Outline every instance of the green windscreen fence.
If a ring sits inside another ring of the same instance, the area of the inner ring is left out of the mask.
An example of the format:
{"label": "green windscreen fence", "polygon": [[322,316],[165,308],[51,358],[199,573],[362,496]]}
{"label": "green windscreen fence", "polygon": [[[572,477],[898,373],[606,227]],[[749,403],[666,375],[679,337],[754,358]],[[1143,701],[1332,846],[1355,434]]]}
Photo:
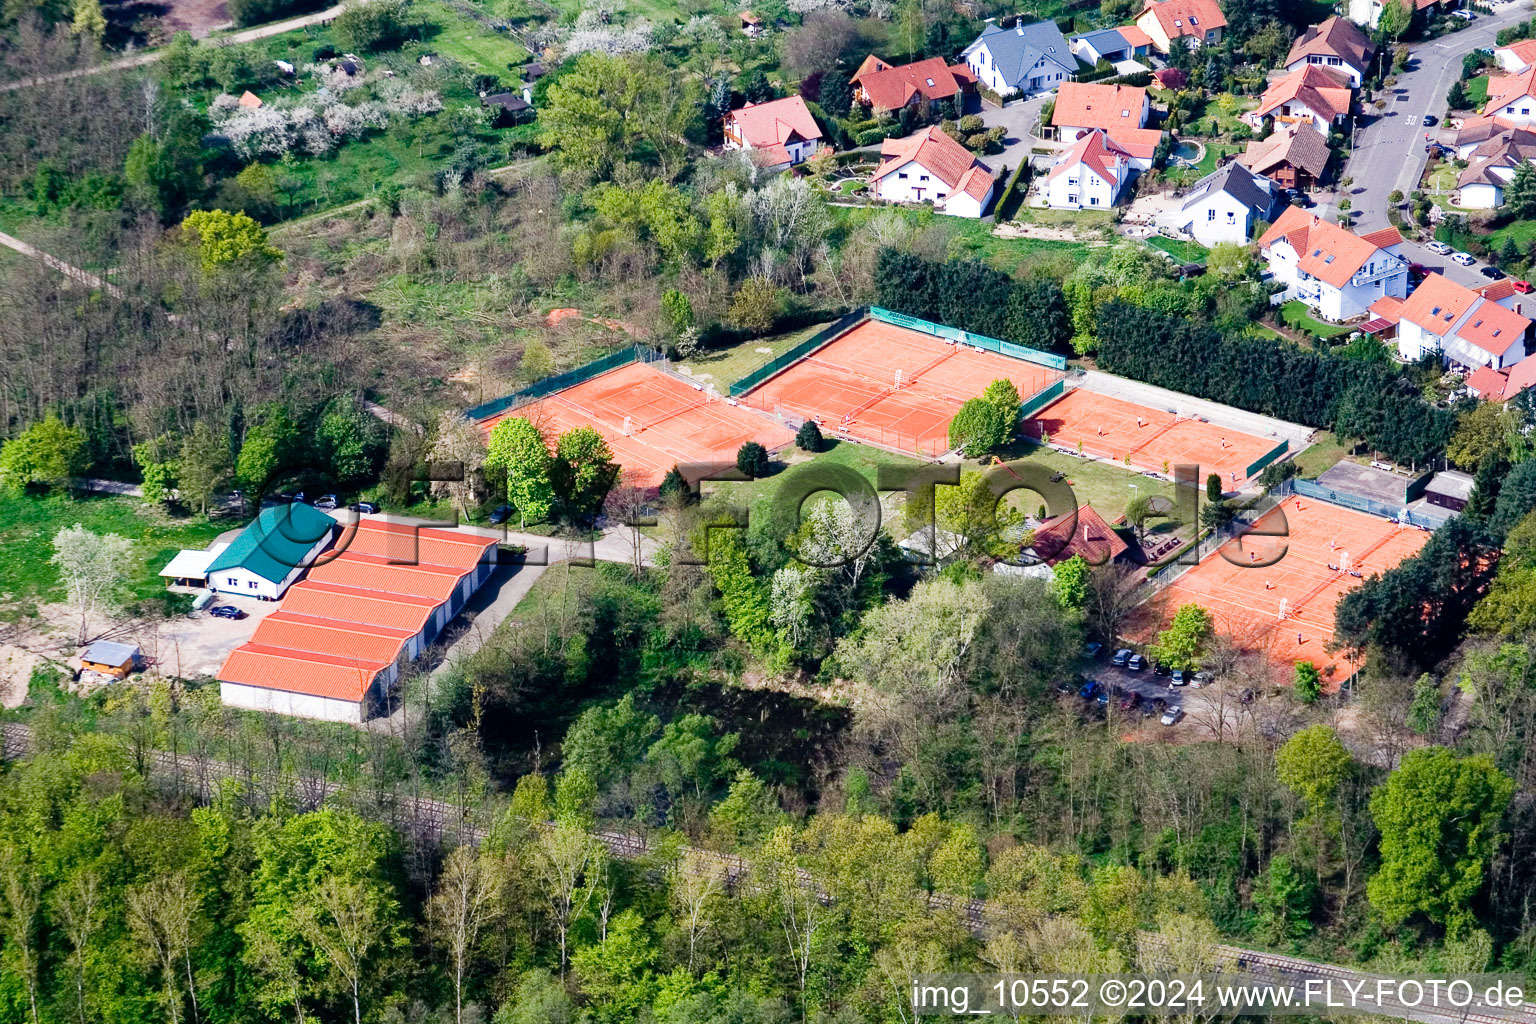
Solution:
{"label": "green windscreen fence", "polygon": [[1277,446],[1248,466],[1245,472],[1246,476],[1250,477],[1264,469],[1268,465],[1288,452],[1289,448],[1289,440],[1282,440]]}
{"label": "green windscreen fence", "polygon": [[638,346],[631,346],[582,366],[547,378],[516,392],[469,409],[464,415],[471,421],[478,421],[506,411],[534,399],[545,397],[642,358],[646,355]]}
{"label": "green windscreen fence", "polygon": [[809,355],[858,323],[867,315],[867,310],[859,309],[844,316],[819,330],[814,334],[763,365],[745,375],[730,386],[729,394],[733,397],[743,394],[780,372],[793,363]]}
{"label": "green windscreen fence", "polygon": [[879,307],[871,307],[869,313],[872,319],[957,342],[1061,371],[1066,371],[1067,365],[1065,357],[935,323]]}
{"label": "green windscreen fence", "polygon": [[1065,386],[1064,380],[1057,380],[1021,404],[1020,411],[1020,418],[1027,418],[1058,399],[1064,394]]}

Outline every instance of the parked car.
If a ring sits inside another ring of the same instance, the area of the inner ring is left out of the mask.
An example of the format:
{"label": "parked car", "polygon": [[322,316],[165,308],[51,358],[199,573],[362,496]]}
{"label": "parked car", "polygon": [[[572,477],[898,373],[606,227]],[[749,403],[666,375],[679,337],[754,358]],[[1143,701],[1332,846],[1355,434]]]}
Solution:
{"label": "parked car", "polygon": [[322,495],[315,503],[314,506],[317,510],[328,511],[336,509],[339,505],[339,501],[336,495],[332,494]]}
{"label": "parked car", "polygon": [[1096,692],[1095,699],[1098,705],[1102,707],[1107,707],[1112,696],[1117,695],[1108,689],[1102,687]]}
{"label": "parked car", "polygon": [[1496,281],[1505,278],[1507,275],[1501,270],[1492,266],[1485,266],[1480,269],[1480,274],[1488,279]]}
{"label": "parked car", "polygon": [[1119,707],[1121,711],[1126,712],[1132,711],[1138,707],[1142,701],[1142,697],[1140,693],[1135,691],[1129,691],[1123,698],[1120,703]]}
{"label": "parked car", "polygon": [[1468,10],[1458,9],[1450,12],[1452,17],[1456,17],[1468,22],[1476,21],[1477,15]]}
{"label": "parked car", "polygon": [[1123,648],[1116,651],[1112,659],[1112,664],[1116,667],[1125,667],[1133,655],[1133,652],[1129,649]]}
{"label": "parked car", "polygon": [[1427,127],[1431,127],[1437,124],[1437,119],[1435,115],[1431,114],[1425,114],[1422,119],[1423,126]]}
{"label": "parked car", "polygon": [[1159,662],[1154,662],[1152,666],[1153,670],[1155,676],[1165,677],[1170,675],[1172,671],[1169,667]]}
{"label": "parked car", "polygon": [[360,501],[351,504],[347,507],[352,511],[364,514],[375,514],[379,512],[379,507],[376,503],[367,501]]}
{"label": "parked car", "polygon": [[1532,290],[1532,286],[1530,282],[1517,279],[1512,281],[1512,286],[1515,291],[1525,294],[1529,294]]}
{"label": "parked car", "polygon": [[1090,642],[1085,644],[1083,651],[1083,657],[1090,659],[1094,659],[1103,651],[1103,644],[1095,642]]}
{"label": "parked car", "polygon": [[208,615],[224,619],[239,620],[243,619],[248,616],[245,611],[236,607],[228,605],[220,605],[209,609]]}
{"label": "parked car", "polygon": [[489,519],[489,523],[493,525],[500,525],[507,522],[513,510],[510,505],[504,504],[495,508],[490,514]]}
{"label": "parked car", "polygon": [[1170,686],[1185,686],[1188,680],[1187,674],[1185,669],[1180,668],[1173,671]]}
{"label": "parked car", "polygon": [[301,491],[292,495],[292,503],[302,503],[306,504],[309,502],[305,492]]}
{"label": "parked car", "polygon": [[1214,681],[1214,673],[1207,671],[1198,671],[1193,674],[1190,681],[1192,686],[1196,688],[1200,688],[1209,684]]}
{"label": "parked car", "polygon": [[1239,702],[1244,705],[1252,704],[1256,697],[1255,691],[1251,688],[1245,688],[1239,696]]}
{"label": "parked car", "polygon": [[1441,159],[1448,159],[1452,152],[1437,143],[1431,142],[1425,145],[1424,149],[1425,155],[1433,155]]}
{"label": "parked car", "polygon": [[1438,241],[1431,241],[1424,244],[1424,248],[1433,253],[1443,256],[1449,256],[1454,250],[1448,244]]}
{"label": "parked car", "polygon": [[1449,257],[1452,261],[1464,266],[1470,267],[1476,264],[1475,258],[1469,254],[1464,252],[1455,252]]}
{"label": "parked car", "polygon": [[1102,684],[1098,680],[1088,679],[1082,686],[1078,692],[1079,697],[1086,700],[1094,698],[1102,688]]}
{"label": "parked car", "polygon": [[1140,672],[1145,668],[1146,660],[1141,654],[1133,654],[1126,665],[1130,672]]}
{"label": "parked car", "polygon": [[1165,710],[1160,720],[1162,725],[1167,726],[1171,726],[1175,724],[1183,717],[1183,713],[1181,705],[1172,705]]}

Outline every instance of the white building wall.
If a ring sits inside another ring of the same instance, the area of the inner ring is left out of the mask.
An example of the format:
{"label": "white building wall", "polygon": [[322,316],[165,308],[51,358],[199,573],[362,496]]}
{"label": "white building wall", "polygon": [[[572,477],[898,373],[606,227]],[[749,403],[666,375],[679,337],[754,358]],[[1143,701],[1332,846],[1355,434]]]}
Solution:
{"label": "white building wall", "polygon": [[876,183],[876,194],[878,198],[893,202],[934,202],[938,193],[948,193],[950,187],[927,168],[914,160],[909,160],[883,176]]}
{"label": "white building wall", "polygon": [[1504,106],[1486,112],[1517,124],[1529,124],[1536,123],[1536,99],[1528,95],[1509,100]]}
{"label": "white building wall", "polygon": [[1359,88],[1363,77],[1360,71],[1347,64],[1340,58],[1328,55],[1310,55],[1286,66],[1286,72],[1294,72],[1309,66],[1317,66],[1347,79],[1353,88]]}
{"label": "white building wall", "polygon": [[1495,209],[1503,204],[1502,188],[1491,184],[1474,184],[1459,188],[1460,206],[1465,209]]}
{"label": "white building wall", "polygon": [[221,700],[224,705],[238,708],[327,721],[360,724],[363,720],[363,704],[323,697],[220,681]]}
{"label": "white building wall", "polygon": [[1427,353],[1440,351],[1440,338],[1430,334],[1408,319],[1404,319],[1400,321],[1397,339],[1399,354],[1403,359],[1410,361],[1417,360]]}
{"label": "white building wall", "polygon": [[1221,192],[1207,198],[1202,204],[1190,210],[1183,211],[1183,215],[1188,216],[1189,231],[1197,242],[1209,248],[1220,243],[1247,244],[1251,226],[1248,221],[1249,213],[1247,207],[1225,192]]}
{"label": "white building wall", "polygon": [[995,189],[995,184],[980,201],[966,192],[957,192],[945,200],[941,212],[947,215],[974,219],[980,218]]}
{"label": "white building wall", "polygon": [[265,600],[277,600],[285,593],[287,588],[297,581],[304,571],[330,544],[332,538],[328,535],[319,540],[300,560],[301,564],[291,568],[282,580],[276,583],[240,567],[213,572],[208,578],[207,585],[210,590],[235,596],[252,597]]}
{"label": "white building wall", "polygon": [[1108,209],[1114,205],[1116,194],[1116,186],[1085,165],[1080,163],[1047,180],[1046,201],[1052,207],[1064,209]]}

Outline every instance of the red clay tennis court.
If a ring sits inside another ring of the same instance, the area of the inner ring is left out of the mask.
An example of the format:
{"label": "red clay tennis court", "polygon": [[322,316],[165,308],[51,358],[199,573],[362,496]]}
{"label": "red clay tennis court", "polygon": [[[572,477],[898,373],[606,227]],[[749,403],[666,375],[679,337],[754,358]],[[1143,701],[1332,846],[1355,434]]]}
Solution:
{"label": "red clay tennis court", "polygon": [[1044,431],[1053,446],[1121,463],[1129,453],[1132,468],[1166,474],[1174,465],[1198,463],[1202,480],[1207,472],[1220,472],[1225,489],[1233,490],[1247,478],[1247,468],[1279,443],[1278,439],[1260,437],[1078,388],[1038,412],[1026,425],[1026,433],[1039,439]]}
{"label": "red clay tennis court", "polygon": [[824,431],[893,449],[936,456],[949,449],[948,425],[962,403],[979,395],[994,379],[1010,379],[1026,399],[1062,376],[1062,372],[1030,362],[945,341],[927,334],[871,319],[866,320],[742,396],[742,401],[756,408],[797,419],[816,419]]}
{"label": "red clay tennis court", "polygon": [[740,444],[756,440],[772,452],[793,440],[793,431],[757,413],[732,405],[722,396],[711,399],[685,382],[642,362],[630,363],[527,405],[484,418],[477,423],[487,436],[496,423],[509,416],[525,417],[543,429],[552,446],[556,436],[575,427],[592,426],[602,433],[624,471],[623,482],[638,486],[655,487],[676,463],[723,461],[733,464]]}
{"label": "red clay tennis court", "polygon": [[[1287,676],[1295,662],[1310,660],[1322,671],[1326,687],[1333,690],[1359,666],[1349,659],[1323,650],[1334,634],[1334,609],[1343,595],[1373,575],[1385,572],[1415,553],[1429,540],[1428,532],[1308,498],[1290,498],[1257,521],[1254,532],[1231,541],[1160,592],[1158,609],[1165,623],[1181,605],[1193,602],[1212,612],[1218,631],[1265,648]],[[1272,566],[1263,564],[1279,556]]]}

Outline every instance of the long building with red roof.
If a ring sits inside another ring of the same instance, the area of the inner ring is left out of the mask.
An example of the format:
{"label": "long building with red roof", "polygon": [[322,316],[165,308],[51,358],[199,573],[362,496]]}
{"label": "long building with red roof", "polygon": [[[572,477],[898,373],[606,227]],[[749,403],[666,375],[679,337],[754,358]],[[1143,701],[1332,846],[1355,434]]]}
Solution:
{"label": "long building with red roof", "polygon": [[285,596],[280,607],[260,623],[249,641],[230,654],[218,675],[225,705],[333,721],[362,722],[385,708],[403,665],[419,656],[459,612],[495,568],[497,539],[466,531],[428,527],[370,515],[343,529],[340,539]]}

